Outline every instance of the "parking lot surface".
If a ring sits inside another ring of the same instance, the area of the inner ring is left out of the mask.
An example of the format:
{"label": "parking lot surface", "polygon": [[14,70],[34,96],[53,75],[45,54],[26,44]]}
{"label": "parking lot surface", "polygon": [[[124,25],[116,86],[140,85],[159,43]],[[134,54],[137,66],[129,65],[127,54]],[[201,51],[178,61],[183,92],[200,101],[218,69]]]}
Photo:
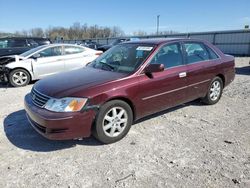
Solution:
{"label": "parking lot surface", "polygon": [[188,103],[145,118],[135,123],[126,137],[115,144],[103,145],[93,138],[84,139],[80,141],[51,141],[44,138],[34,131],[27,121],[23,107],[23,98],[31,89],[33,84],[20,88],[13,88],[0,85],[0,117],[1,121],[0,138],[0,187],[122,187],[250,187],[250,73],[249,58],[236,58],[236,77],[233,83],[226,88],[220,101],[216,105],[208,106],[201,104],[199,100]]}

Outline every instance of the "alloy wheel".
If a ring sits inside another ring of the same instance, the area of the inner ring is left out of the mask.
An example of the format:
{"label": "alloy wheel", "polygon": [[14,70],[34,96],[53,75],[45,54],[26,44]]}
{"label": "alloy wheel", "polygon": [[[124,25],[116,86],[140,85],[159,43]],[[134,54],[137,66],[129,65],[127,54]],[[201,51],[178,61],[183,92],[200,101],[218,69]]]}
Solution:
{"label": "alloy wheel", "polygon": [[12,77],[12,81],[17,85],[21,85],[20,86],[26,83],[28,79],[28,77],[24,72],[20,71],[16,72],[15,72]]}
{"label": "alloy wheel", "polygon": [[105,114],[102,125],[103,129],[104,132],[106,136],[111,137],[116,137],[120,135],[124,130],[127,125],[128,121],[128,115],[126,111],[126,110],[121,107],[113,107]]}
{"label": "alloy wheel", "polygon": [[221,92],[221,83],[217,80],[215,80],[212,84],[210,89],[210,93],[209,95],[212,101],[216,101],[220,96]]}

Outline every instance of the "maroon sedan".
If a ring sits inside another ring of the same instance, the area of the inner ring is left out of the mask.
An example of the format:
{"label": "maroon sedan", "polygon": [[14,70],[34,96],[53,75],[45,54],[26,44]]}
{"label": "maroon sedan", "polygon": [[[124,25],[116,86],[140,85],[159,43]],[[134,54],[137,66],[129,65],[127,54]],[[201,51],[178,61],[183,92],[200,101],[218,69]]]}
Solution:
{"label": "maroon sedan", "polygon": [[99,140],[104,143],[110,143],[115,142],[123,138],[128,132],[133,122],[138,119],[143,117],[186,102],[201,98],[204,103],[209,104],[214,104],[218,102],[222,94],[223,88],[233,81],[235,75],[234,60],[232,56],[224,55],[219,49],[205,41],[189,39],[157,39],[153,40],[145,40],[133,42],[122,43],[110,49],[93,62],[84,68],[60,74],[38,81],[34,86],[31,92],[25,96],[25,107],[28,119],[32,126],[42,135],[49,139],[61,140],[88,137],[92,134]]}

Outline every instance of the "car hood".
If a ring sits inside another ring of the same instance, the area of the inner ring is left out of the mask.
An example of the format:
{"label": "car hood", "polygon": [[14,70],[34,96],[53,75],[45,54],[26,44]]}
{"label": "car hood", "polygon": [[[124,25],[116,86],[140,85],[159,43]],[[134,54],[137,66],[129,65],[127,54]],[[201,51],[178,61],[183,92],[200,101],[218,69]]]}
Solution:
{"label": "car hood", "polygon": [[9,63],[15,62],[19,62],[19,61],[24,59],[24,57],[18,55],[15,55],[11,56],[6,56],[0,57],[0,65],[5,65]]}
{"label": "car hood", "polygon": [[61,73],[51,76],[45,78],[37,82],[34,86],[35,89],[39,92],[48,96],[57,98],[66,97],[71,97],[76,96],[76,93],[80,93],[78,92],[84,93],[84,89],[86,92],[86,90],[99,85],[103,84],[107,82],[126,77],[128,75],[127,74],[108,71],[97,69],[90,67],[85,67],[83,68],[63,73]]}

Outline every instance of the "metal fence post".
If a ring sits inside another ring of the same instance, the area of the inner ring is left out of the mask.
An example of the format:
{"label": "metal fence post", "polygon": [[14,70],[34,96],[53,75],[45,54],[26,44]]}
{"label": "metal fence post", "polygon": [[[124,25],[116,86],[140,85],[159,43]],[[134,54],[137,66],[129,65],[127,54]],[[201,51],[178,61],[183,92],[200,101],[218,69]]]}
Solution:
{"label": "metal fence post", "polygon": [[218,33],[213,33],[213,39],[212,44],[215,45],[216,45],[216,34]]}

